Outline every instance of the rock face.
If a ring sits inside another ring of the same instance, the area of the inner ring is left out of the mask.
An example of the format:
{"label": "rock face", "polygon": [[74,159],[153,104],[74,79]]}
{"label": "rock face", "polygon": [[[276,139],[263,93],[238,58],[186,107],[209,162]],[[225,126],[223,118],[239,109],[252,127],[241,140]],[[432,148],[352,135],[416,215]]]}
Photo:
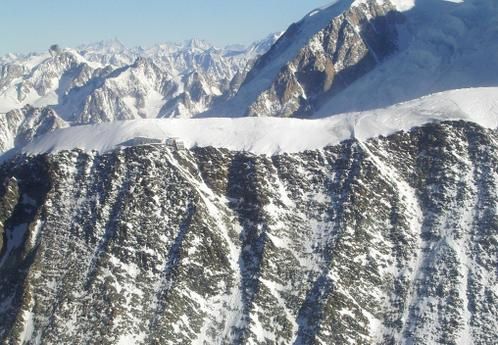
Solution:
{"label": "rock face", "polygon": [[396,51],[398,38],[397,25],[403,21],[403,16],[387,1],[370,0],[355,3],[349,8],[342,8],[349,1],[343,1],[338,4],[311,13],[299,22],[291,25],[270,50],[258,60],[242,85],[237,95],[232,99],[227,111],[240,115],[259,116],[303,116],[310,115],[327,99],[346,88],[355,81],[374,69],[385,59]]}
{"label": "rock face", "polygon": [[[396,50],[397,44],[397,36],[396,25],[401,21],[402,15],[392,7],[386,4],[381,5],[376,1],[371,1],[350,9],[330,22],[328,26],[313,36],[309,42],[299,51],[298,55],[286,64],[277,75],[269,88],[259,95],[256,100],[248,109],[248,115],[253,116],[260,114],[275,116],[311,115],[319,105],[323,101],[334,93],[342,90],[359,78],[375,68],[379,63]],[[253,76],[257,79],[258,69],[263,68],[267,60],[271,60],[272,51],[259,60],[248,80]],[[289,29],[282,39],[292,42],[293,36],[299,34],[299,23]]]}
{"label": "rock face", "polygon": [[0,340],[6,344],[458,344],[495,344],[498,324],[498,169],[498,133],[463,121],[427,126],[403,133],[362,142],[353,140],[323,150],[269,157],[211,148],[173,151],[162,145],[139,146],[100,155],[75,151],[50,156],[20,157],[0,167],[0,178],[6,181],[0,189],[0,209],[4,241],[0,263]]}
{"label": "rock face", "polygon": [[[19,190],[17,182],[18,181],[14,178],[4,180],[3,192],[3,196],[0,202],[0,237],[1,235],[0,244],[0,255],[6,255],[6,251],[4,247],[5,241],[4,239],[6,235],[5,228],[7,220],[11,218],[13,214],[15,208],[19,200]],[[10,239],[7,240],[10,241]]]}
{"label": "rock face", "polygon": [[37,109],[30,106],[26,106],[19,110],[14,110],[6,114],[0,114],[0,152],[2,153],[17,146],[22,146],[30,142],[35,138],[41,135],[48,133],[57,129],[67,127],[67,123],[58,116],[52,109],[48,108]]}

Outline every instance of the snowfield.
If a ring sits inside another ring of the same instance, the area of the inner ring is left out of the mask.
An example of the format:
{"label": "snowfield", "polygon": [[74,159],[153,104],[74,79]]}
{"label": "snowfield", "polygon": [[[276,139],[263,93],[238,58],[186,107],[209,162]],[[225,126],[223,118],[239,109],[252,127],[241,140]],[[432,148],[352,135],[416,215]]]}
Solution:
{"label": "snowfield", "polygon": [[157,139],[176,137],[183,141],[187,148],[213,146],[213,147],[271,155],[284,152],[292,153],[321,148],[352,138],[363,140],[404,130],[430,123],[451,120],[464,120],[474,122],[484,127],[493,129],[498,127],[498,87],[487,87],[456,90],[435,94],[384,109],[355,113],[349,113],[314,119],[276,118],[216,118],[194,119],[155,119],[135,120],[65,128],[43,136],[20,149],[21,152],[31,155],[77,149],[88,151],[106,152],[117,148],[120,144],[137,137],[145,137]]}

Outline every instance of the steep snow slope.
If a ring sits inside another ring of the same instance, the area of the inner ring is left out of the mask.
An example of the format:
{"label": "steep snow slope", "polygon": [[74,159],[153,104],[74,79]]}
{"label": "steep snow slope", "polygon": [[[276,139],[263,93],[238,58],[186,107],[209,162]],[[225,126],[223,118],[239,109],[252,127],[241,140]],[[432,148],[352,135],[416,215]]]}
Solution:
{"label": "steep snow slope", "polygon": [[351,138],[365,139],[393,133],[400,130],[406,130],[426,123],[450,120],[464,120],[476,122],[486,128],[498,128],[498,88],[472,88],[436,94],[385,109],[380,109],[363,113],[350,113],[314,120],[267,118],[244,118],[232,119],[228,118],[152,120],[129,121],[87,126],[79,126],[61,130],[39,138],[22,149],[22,152],[34,154],[79,148],[83,150],[104,152],[115,148],[120,144],[135,137],[145,137],[163,139],[170,137],[178,137],[185,142],[187,147],[202,146],[213,146],[238,151],[249,151],[261,154],[274,154],[280,152],[297,152],[305,150],[318,149],[328,145],[334,145]]}

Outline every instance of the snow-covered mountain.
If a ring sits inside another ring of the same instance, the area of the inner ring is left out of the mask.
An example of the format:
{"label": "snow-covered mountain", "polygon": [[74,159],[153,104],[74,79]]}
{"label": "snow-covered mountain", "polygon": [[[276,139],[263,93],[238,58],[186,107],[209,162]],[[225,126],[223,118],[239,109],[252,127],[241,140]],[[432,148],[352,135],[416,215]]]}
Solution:
{"label": "snow-covered mountain", "polygon": [[28,104],[39,107],[49,106],[67,121],[74,123],[99,122],[150,117],[190,117],[195,114],[207,110],[218,97],[235,93],[236,89],[241,83],[236,80],[243,79],[253,61],[267,50],[279,36],[272,35],[245,48],[233,49],[218,49],[204,41],[193,40],[180,44],[162,44],[147,49],[141,48],[128,49],[116,40],[82,46],[77,49],[57,49],[46,53],[23,56],[8,55],[0,60],[0,113],[5,113],[14,109],[19,109]]}
{"label": "snow-covered mountain", "polygon": [[34,140],[43,135],[68,126],[68,124],[55,113],[52,109],[48,108],[41,109],[25,106],[24,108],[11,111],[4,115],[0,116],[0,155],[16,147],[22,147]]}
{"label": "snow-covered mountain", "polygon": [[498,43],[496,39],[498,14],[497,2],[493,0],[473,0],[459,1],[425,0],[412,1],[408,0],[343,0],[313,11],[289,28],[269,51],[258,60],[236,95],[230,100],[206,115],[247,116],[325,116],[338,113],[374,109],[414,99],[436,92],[467,87],[496,86],[498,71],[495,67],[498,49]]}
{"label": "snow-covered mountain", "polygon": [[310,344],[333,345],[497,345],[498,322],[498,4],[496,0],[340,0],[313,11],[281,35],[273,35],[248,47],[230,46],[219,50],[202,41],[128,49],[115,40],[69,49],[51,48],[47,54],[7,55],[0,60],[0,129],[0,343],[12,345],[93,344],[118,345],[183,345],[232,344],[237,345]]}

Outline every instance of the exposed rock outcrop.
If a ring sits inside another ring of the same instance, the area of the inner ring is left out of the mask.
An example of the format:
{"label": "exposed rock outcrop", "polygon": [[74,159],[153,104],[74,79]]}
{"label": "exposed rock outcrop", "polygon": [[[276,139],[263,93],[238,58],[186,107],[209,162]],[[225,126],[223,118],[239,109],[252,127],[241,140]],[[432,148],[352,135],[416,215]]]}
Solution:
{"label": "exposed rock outcrop", "polygon": [[322,150],[269,157],[209,148],[175,151],[159,145],[139,146],[101,155],[73,151],[45,157],[21,158],[0,167],[0,178],[15,176],[21,197],[14,208],[24,216],[10,216],[4,232],[22,231],[20,239],[0,262],[0,339],[7,344],[321,344],[495,344],[498,315],[497,275],[498,241],[497,197],[498,133],[464,122],[431,125],[367,142],[349,141]]}

